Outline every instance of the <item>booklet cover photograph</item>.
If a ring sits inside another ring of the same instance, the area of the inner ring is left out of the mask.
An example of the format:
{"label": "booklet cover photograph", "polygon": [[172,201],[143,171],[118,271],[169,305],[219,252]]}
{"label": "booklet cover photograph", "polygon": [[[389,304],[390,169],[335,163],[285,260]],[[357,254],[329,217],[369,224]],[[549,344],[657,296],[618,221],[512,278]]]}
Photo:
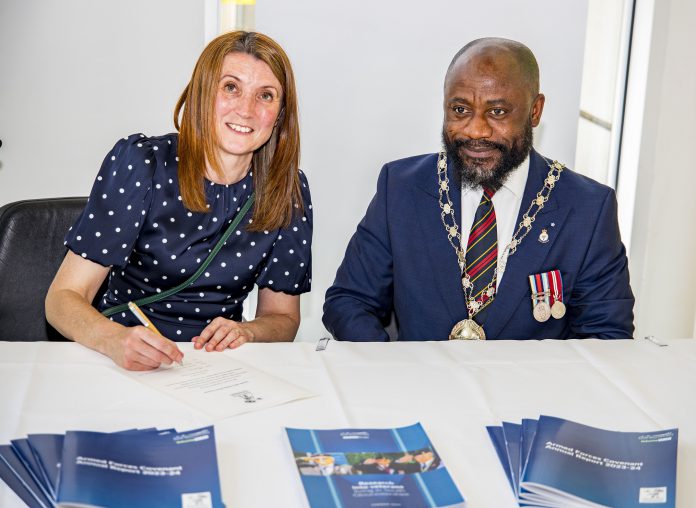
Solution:
{"label": "booklet cover photograph", "polygon": [[388,507],[393,508],[464,507],[464,500],[451,478],[440,457],[419,423],[408,427],[388,429],[350,429],[318,430],[286,428],[295,461],[309,504],[313,508],[359,508]]}

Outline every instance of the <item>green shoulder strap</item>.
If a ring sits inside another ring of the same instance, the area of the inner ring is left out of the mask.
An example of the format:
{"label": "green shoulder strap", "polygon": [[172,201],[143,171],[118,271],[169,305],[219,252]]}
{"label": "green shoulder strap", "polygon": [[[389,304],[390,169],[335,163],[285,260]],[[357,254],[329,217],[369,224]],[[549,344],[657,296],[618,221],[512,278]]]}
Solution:
{"label": "green shoulder strap", "polygon": [[[138,306],[147,305],[164,299],[177,293],[193,284],[204,272],[210,264],[251,207],[256,195],[252,193],[215,246],[196,272],[184,282],[168,290],[133,301]],[[128,310],[128,304],[126,303],[102,311],[102,314],[107,317]]]}

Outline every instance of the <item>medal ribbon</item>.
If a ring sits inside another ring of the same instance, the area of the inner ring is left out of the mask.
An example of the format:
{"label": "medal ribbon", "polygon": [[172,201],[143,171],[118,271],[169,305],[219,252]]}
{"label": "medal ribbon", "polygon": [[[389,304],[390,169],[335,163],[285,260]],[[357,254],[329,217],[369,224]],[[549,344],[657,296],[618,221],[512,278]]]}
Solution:
{"label": "medal ribbon", "polygon": [[536,275],[529,275],[528,277],[530,285],[532,300],[532,304],[533,308],[537,305],[538,301],[538,296],[539,290],[538,292],[537,286]]}
{"label": "medal ribbon", "polygon": [[562,278],[559,270],[554,270],[549,272],[551,279],[552,285],[551,300],[552,307],[556,300],[563,302],[563,291]]}
{"label": "medal ribbon", "polygon": [[549,272],[544,272],[540,274],[543,286],[544,295],[544,299],[549,306],[549,309],[553,302],[553,295],[550,289],[549,278]]}
{"label": "medal ribbon", "polygon": [[549,288],[549,283],[548,272],[540,274],[528,275],[532,296],[533,309],[539,302],[545,301],[549,306],[553,303],[549,303],[551,295],[551,292]]}

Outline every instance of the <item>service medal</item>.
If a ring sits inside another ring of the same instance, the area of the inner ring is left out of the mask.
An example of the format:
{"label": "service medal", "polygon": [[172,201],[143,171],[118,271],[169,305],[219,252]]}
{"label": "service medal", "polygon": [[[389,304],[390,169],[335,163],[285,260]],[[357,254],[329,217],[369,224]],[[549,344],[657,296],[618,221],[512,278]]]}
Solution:
{"label": "service medal", "polygon": [[553,301],[551,307],[551,314],[554,319],[561,319],[565,316],[566,310],[566,306],[563,301],[563,286],[561,274],[559,270],[554,270],[549,272],[549,276],[552,288]]}
{"label": "service medal", "polygon": [[550,318],[551,314],[551,309],[549,305],[546,301],[540,301],[533,307],[533,315],[535,319],[539,322],[545,322]]}
{"label": "service medal", "polygon": [[483,327],[481,326],[472,319],[464,319],[466,320],[459,321],[453,328],[449,336],[449,340],[485,340],[486,338]]}
{"label": "service medal", "polygon": [[556,300],[551,308],[551,314],[554,319],[559,319],[563,318],[566,312],[566,307],[564,303],[560,300]]}
{"label": "service medal", "polygon": [[550,294],[548,280],[546,272],[539,274],[533,274],[528,276],[531,290],[533,316],[536,321],[542,323],[548,320],[551,315],[551,309]]}

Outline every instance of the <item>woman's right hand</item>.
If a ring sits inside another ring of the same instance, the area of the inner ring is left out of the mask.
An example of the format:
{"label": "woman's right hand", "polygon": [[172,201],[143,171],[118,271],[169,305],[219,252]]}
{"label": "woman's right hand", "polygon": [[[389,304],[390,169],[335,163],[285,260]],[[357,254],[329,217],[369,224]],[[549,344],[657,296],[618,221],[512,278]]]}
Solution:
{"label": "woman's right hand", "polygon": [[170,365],[174,362],[181,364],[184,354],[174,342],[162,336],[143,326],[126,327],[121,326],[119,331],[113,339],[108,342],[106,354],[118,365],[128,370],[138,371],[153,370],[163,365]]}
{"label": "woman's right hand", "polygon": [[117,365],[130,370],[152,370],[163,364],[168,365],[182,360],[183,354],[174,342],[143,326],[126,327],[103,316],[91,304],[101,284],[108,274],[109,269],[69,251],[66,256],[48,292],[46,299],[46,316],[49,322],[64,336],[102,353],[110,357]]}

